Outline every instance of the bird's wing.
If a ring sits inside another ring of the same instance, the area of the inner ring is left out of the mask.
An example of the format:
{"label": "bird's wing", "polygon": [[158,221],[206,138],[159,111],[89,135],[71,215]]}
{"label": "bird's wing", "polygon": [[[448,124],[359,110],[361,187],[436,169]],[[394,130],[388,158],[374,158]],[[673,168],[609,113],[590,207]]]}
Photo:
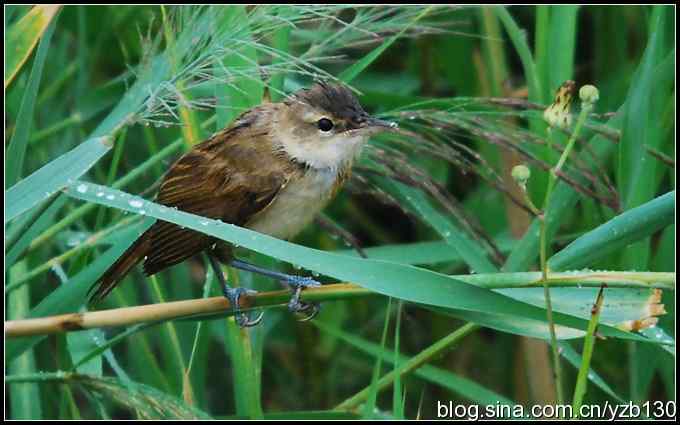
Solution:
{"label": "bird's wing", "polygon": [[[233,134],[222,133],[198,145],[176,162],[166,176],[160,188],[157,198],[158,203],[184,211],[233,224],[242,225],[251,217],[271,203],[291,176],[290,163],[275,156],[269,143],[262,143],[261,135],[244,133],[239,136],[240,143],[232,143]],[[151,228],[150,247],[144,266],[145,273],[151,275],[171,265],[176,264],[202,251],[215,242],[210,236],[166,222],[159,221]],[[243,143],[243,136],[251,139]]]}

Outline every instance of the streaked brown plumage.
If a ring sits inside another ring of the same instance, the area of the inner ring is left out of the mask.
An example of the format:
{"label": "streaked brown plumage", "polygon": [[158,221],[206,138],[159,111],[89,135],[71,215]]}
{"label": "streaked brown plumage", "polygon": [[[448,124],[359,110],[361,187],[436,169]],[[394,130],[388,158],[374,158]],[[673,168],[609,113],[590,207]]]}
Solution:
{"label": "streaked brown plumage", "polygon": [[[230,126],[194,147],[173,164],[161,184],[156,202],[180,210],[242,226],[283,239],[292,238],[326,205],[349,175],[353,160],[370,134],[390,126],[367,115],[349,89],[339,85],[318,83],[311,88],[298,92],[280,103],[265,103],[244,113]],[[226,264],[232,259],[231,246],[207,235],[160,220],[135,241],[131,247],[108,269],[93,288],[92,300],[103,299],[137,263],[143,261],[145,274],[152,275],[216,245],[213,252]],[[324,119],[332,121],[332,129],[327,131]]]}

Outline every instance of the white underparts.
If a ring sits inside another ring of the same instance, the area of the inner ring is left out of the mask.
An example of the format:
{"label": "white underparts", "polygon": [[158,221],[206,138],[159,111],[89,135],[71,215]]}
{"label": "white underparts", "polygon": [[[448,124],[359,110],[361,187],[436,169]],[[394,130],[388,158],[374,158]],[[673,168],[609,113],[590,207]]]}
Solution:
{"label": "white underparts", "polygon": [[246,224],[247,228],[282,239],[290,239],[302,230],[325,206],[329,200],[338,175],[336,171],[328,168],[320,170],[311,168],[307,171],[303,177],[286,185],[267,208],[257,214]]}

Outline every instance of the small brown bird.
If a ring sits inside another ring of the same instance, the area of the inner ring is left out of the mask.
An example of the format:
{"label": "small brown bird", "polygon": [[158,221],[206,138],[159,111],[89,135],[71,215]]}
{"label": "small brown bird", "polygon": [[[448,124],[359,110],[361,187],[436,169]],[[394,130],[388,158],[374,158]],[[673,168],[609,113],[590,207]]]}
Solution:
{"label": "small brown bird", "polygon": [[[290,239],[300,232],[329,202],[349,176],[353,162],[370,135],[395,128],[396,125],[369,116],[349,89],[342,85],[319,82],[309,89],[300,90],[279,103],[265,103],[241,114],[230,126],[197,145],[176,161],[165,176],[156,199],[157,203],[202,216],[238,225],[282,239]],[[320,284],[311,278],[289,275],[272,271],[235,259],[230,244],[207,235],[159,220],[135,241],[127,250],[103,275],[92,289],[91,301],[103,300],[136,263],[143,261],[144,273],[149,276],[202,252],[206,252],[242,327],[256,325],[262,316],[251,322],[238,308],[238,298],[246,291],[242,288],[230,288],[226,283],[217,261],[238,268],[271,276],[294,290],[289,306],[292,311],[307,311],[312,306],[299,302],[301,288]]]}

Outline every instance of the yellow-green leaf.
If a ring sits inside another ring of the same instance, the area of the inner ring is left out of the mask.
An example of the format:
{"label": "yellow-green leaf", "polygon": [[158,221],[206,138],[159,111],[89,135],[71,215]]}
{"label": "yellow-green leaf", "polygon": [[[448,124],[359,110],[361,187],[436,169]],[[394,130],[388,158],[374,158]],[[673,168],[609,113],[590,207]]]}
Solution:
{"label": "yellow-green leaf", "polygon": [[57,13],[61,7],[60,5],[38,5],[34,7],[8,30],[6,41],[6,52],[5,75],[4,87],[7,88],[28,58],[42,35],[51,21]]}

